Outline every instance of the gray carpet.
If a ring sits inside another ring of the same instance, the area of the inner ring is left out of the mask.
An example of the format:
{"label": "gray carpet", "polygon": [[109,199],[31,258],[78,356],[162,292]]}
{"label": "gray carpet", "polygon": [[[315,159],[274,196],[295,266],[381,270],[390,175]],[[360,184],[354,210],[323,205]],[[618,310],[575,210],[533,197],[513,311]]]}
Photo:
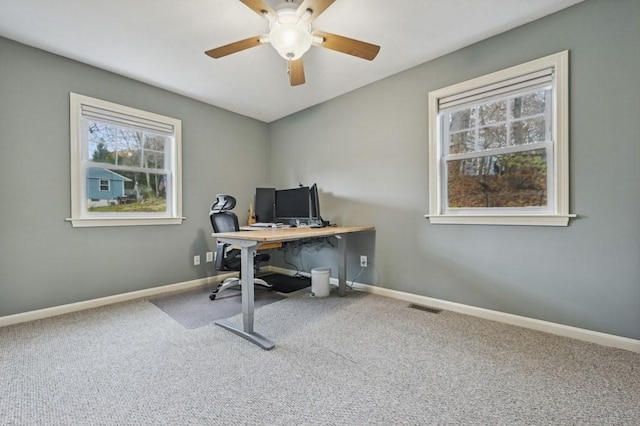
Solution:
{"label": "gray carpet", "polygon": [[319,299],[300,294],[255,310],[256,330],[276,342],[276,348],[267,352],[214,324],[187,330],[147,300],[129,302],[29,323],[0,328],[0,425],[68,424],[137,425],[640,425],[640,354],[614,349],[448,312],[435,314],[407,307],[406,302],[350,291],[344,299],[334,295]]}
{"label": "gray carpet", "polygon": [[[242,312],[241,292],[239,288],[229,288],[220,293],[213,302],[209,299],[209,295],[217,285],[202,287],[181,292],[172,293],[151,298],[149,300],[175,320],[187,328],[197,328],[212,323],[217,320],[228,318]],[[258,308],[285,298],[276,292],[256,285],[254,292],[254,308]]]}

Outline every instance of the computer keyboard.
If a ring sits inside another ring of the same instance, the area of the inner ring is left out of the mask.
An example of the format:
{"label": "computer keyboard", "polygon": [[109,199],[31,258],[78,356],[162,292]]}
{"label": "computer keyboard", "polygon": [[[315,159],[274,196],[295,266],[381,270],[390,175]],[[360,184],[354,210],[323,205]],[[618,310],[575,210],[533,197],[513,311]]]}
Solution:
{"label": "computer keyboard", "polygon": [[272,224],[271,223],[267,223],[257,222],[259,223],[254,223],[250,224],[251,227],[255,227],[262,228],[271,227]]}
{"label": "computer keyboard", "polygon": [[[296,225],[286,225],[286,226],[281,223],[258,222],[249,225],[250,227],[255,228],[273,228],[292,227],[296,227]],[[326,225],[316,223],[310,224],[306,224],[302,223],[302,224],[297,225],[297,227],[320,228],[324,227]]]}
{"label": "computer keyboard", "polygon": [[278,227],[282,227],[282,224],[278,223],[270,223],[262,222],[259,222],[248,225],[251,227],[260,228],[267,228]]}

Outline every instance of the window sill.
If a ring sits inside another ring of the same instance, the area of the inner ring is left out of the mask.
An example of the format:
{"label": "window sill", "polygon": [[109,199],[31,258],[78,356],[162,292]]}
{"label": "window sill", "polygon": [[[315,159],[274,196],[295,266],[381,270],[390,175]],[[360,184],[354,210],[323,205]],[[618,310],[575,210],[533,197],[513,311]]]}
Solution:
{"label": "window sill", "polygon": [[566,215],[424,215],[429,220],[431,224],[464,224],[487,225],[505,225],[528,226],[568,226],[569,220],[578,216],[574,214]]}
{"label": "window sill", "polygon": [[141,217],[139,218],[127,218],[115,219],[93,218],[67,218],[66,221],[71,222],[72,227],[103,227],[126,226],[162,225],[180,225],[185,218],[186,217],[166,218],[167,217],[159,218]]}

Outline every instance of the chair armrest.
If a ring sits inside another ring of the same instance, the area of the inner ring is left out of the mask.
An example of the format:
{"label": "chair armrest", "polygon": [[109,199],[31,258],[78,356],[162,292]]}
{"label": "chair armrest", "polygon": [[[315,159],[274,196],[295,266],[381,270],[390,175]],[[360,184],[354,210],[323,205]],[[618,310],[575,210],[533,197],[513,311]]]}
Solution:
{"label": "chair armrest", "polygon": [[223,264],[225,256],[225,244],[221,243],[217,244],[216,252],[215,267],[216,270],[222,270],[223,268]]}

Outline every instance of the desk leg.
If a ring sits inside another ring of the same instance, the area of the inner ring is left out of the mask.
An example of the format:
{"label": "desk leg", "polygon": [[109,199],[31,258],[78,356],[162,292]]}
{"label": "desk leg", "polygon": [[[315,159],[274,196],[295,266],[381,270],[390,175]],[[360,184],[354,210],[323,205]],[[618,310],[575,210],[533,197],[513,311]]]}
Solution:
{"label": "desk leg", "polygon": [[337,235],[338,243],[338,284],[339,282],[338,291],[338,295],[342,297],[346,296],[346,292],[347,252],[347,235]]}
{"label": "desk leg", "polygon": [[241,245],[241,268],[242,280],[241,284],[242,298],[243,330],[241,330],[225,320],[217,321],[214,323],[244,338],[266,350],[270,350],[275,346],[274,343],[257,333],[253,331],[254,319],[254,256],[256,251],[257,243],[253,242],[248,242]]}

